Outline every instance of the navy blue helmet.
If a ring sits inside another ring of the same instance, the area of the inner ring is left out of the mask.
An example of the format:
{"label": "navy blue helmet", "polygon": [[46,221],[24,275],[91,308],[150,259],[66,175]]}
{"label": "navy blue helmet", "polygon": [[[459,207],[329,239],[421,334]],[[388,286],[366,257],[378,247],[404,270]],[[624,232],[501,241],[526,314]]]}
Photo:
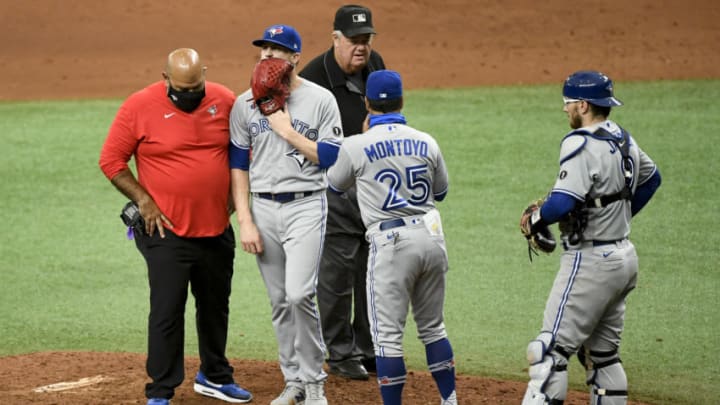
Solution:
{"label": "navy blue helmet", "polygon": [[584,100],[594,105],[605,107],[611,107],[624,105],[621,101],[615,98],[613,92],[613,84],[612,80],[601,72],[589,70],[575,72],[565,80],[563,88],[563,96],[568,99],[579,100]]}

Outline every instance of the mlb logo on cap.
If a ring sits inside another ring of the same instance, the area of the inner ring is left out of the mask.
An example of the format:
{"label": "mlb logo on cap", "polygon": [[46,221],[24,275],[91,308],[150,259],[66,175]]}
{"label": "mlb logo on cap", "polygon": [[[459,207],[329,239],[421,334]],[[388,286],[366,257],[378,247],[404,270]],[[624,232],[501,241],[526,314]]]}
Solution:
{"label": "mlb logo on cap", "polygon": [[372,22],[372,15],[370,10],[365,7],[357,5],[346,5],[339,8],[336,12],[333,29],[336,30],[341,31],[344,36],[349,38],[360,35],[375,34]]}
{"label": "mlb logo on cap", "polygon": [[352,19],[354,23],[363,23],[367,21],[366,15],[363,13],[361,14],[353,14]]}
{"label": "mlb logo on cap", "polygon": [[394,100],[402,97],[402,82],[399,73],[391,70],[379,70],[371,73],[368,77],[366,88],[366,97],[370,100],[376,101],[383,100]]}

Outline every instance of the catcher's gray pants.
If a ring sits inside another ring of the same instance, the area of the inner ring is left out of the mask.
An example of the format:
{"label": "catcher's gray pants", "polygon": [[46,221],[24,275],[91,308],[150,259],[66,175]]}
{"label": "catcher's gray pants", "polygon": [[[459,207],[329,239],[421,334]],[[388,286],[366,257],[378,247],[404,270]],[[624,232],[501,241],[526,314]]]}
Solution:
{"label": "catcher's gray pants", "polygon": [[627,294],[637,285],[638,261],[635,246],[626,239],[613,244],[594,246],[592,242],[584,242],[579,249],[569,249],[562,254],[560,269],[556,276],[545,310],[543,325],[543,330],[552,332],[556,343],[570,353],[575,353],[581,345],[592,351],[610,351],[618,348],[623,328]]}
{"label": "catcher's gray pants", "polygon": [[[543,332],[552,333],[554,346],[568,355],[576,353],[581,346],[592,352],[609,353],[615,352],[619,349],[624,323],[627,295],[636,287],[638,271],[638,258],[634,245],[627,239],[616,242],[599,244],[588,241],[565,251],[561,257],[560,269],[556,276],[551,292],[546,304],[543,323]],[[599,375],[602,381],[600,386],[605,389],[620,391],[627,388],[627,383],[621,363],[616,363]],[[550,387],[558,386],[567,387],[567,371],[550,374],[545,386]],[[566,388],[558,392],[545,392],[552,399],[565,399]],[[609,370],[613,371],[611,378],[605,378],[605,373]]]}

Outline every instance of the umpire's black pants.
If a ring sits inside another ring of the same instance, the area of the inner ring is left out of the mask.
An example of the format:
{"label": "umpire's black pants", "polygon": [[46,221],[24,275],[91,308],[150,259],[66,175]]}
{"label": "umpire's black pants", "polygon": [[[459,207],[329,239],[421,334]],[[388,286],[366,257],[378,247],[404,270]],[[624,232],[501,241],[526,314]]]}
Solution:
{"label": "umpire's black pants", "polygon": [[328,364],[339,363],[348,359],[361,359],[370,366],[374,366],[374,352],[367,311],[366,286],[368,243],[365,239],[365,228],[362,221],[354,189],[350,189],[343,197],[330,191],[326,192],[329,207],[324,245],[320,266],[317,290],[318,309],[320,313],[323,336],[328,352]]}
{"label": "umpire's black pants", "polygon": [[328,352],[328,364],[338,363],[350,359],[374,359],[374,352],[367,311],[366,281],[367,267],[368,245],[363,236],[338,234],[326,234],[318,279],[317,297],[323,335]]}
{"label": "umpire's black pants", "polygon": [[199,346],[200,368],[210,381],[223,384],[233,382],[233,369],[229,364],[225,355],[228,326],[229,303],[235,247],[234,230],[229,226],[224,233],[216,237],[198,238],[182,238],[166,229],[164,240],[157,232],[152,236],[136,234],[136,245],[147,262],[150,291],[150,311],[148,323],[148,354],[146,366],[147,372],[152,381],[146,385],[145,393],[148,398],[172,398],[174,390],[184,380],[184,315],[189,283],[195,300],[197,329]]}

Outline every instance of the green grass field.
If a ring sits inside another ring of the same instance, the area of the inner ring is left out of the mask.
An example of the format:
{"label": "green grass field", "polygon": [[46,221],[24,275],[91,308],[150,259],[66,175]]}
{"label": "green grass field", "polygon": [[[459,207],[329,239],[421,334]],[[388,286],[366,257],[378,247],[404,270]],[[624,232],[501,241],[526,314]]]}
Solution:
{"label": "green grass field", "polygon": [[[97,166],[98,152],[121,100],[0,103],[0,221],[0,356],[50,350],[145,351],[148,292],[144,262],[128,239],[118,216],[125,199],[106,180]],[[405,112],[410,124],[436,136],[449,165],[452,189],[441,206],[451,262],[445,319],[456,354],[458,372],[526,381],[525,347],[540,329],[544,304],[558,265],[559,253],[529,263],[524,240],[517,229],[519,214],[529,201],[546,193],[554,182],[560,141],[568,129],[558,86],[408,91]],[[631,398],[661,404],[716,404],[720,395],[720,365],[716,355],[720,339],[720,292],[718,214],[713,211],[720,188],[717,135],[720,131],[720,81],[673,81],[616,84],[616,95],[627,105],[613,110],[611,117],[629,130],[660,167],[664,182],[653,200],[633,222],[632,239],[638,248],[641,270],[638,288],[630,295],[621,354],[629,377]],[[234,358],[277,359],[265,290],[252,257],[238,250],[233,288],[228,356]],[[409,368],[424,369],[424,353],[410,322],[405,336]],[[584,376],[575,360],[571,362],[571,388],[584,390]],[[187,354],[196,353],[192,311],[188,311]]]}

